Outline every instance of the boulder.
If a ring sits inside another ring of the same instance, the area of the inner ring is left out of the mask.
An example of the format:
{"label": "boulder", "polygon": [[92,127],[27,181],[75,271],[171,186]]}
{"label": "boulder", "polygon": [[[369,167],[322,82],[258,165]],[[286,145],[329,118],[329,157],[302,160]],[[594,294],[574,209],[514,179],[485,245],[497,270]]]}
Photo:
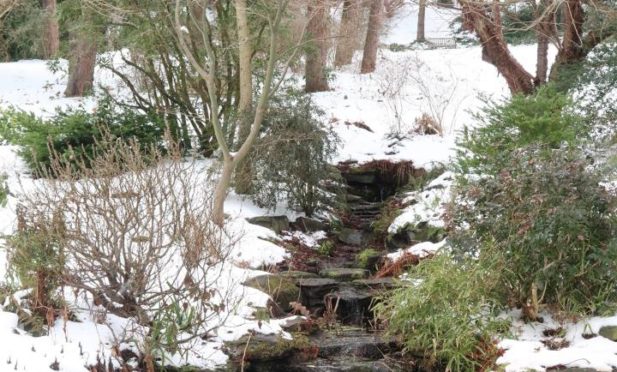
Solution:
{"label": "boulder", "polygon": [[299,217],[295,220],[295,224],[300,231],[306,232],[325,231],[328,227],[326,223],[311,218],[305,217]]}
{"label": "boulder", "polygon": [[348,228],[342,228],[338,235],[338,240],[342,242],[350,245],[359,246],[363,245],[365,238],[365,233],[361,230],[352,229]]}
{"label": "boulder", "polygon": [[316,306],[322,306],[324,297],[328,293],[334,290],[338,287],[338,283],[336,280],[325,278],[309,278],[305,279],[301,279],[297,282],[300,289],[302,304],[308,307],[312,308]]}
{"label": "boulder", "polygon": [[268,294],[272,299],[275,305],[283,312],[291,311],[290,302],[299,301],[300,297],[300,291],[297,285],[296,286],[297,279],[277,274],[270,275],[266,274],[252,278],[243,283],[246,286],[257,289]]}
{"label": "boulder", "polygon": [[601,327],[598,334],[613,341],[617,341],[617,326],[613,325],[609,326],[605,326]]}
{"label": "boulder", "polygon": [[290,229],[290,225],[289,220],[286,216],[257,216],[259,217],[247,218],[248,223],[254,224],[271,229],[272,230],[279,234],[283,231]]}

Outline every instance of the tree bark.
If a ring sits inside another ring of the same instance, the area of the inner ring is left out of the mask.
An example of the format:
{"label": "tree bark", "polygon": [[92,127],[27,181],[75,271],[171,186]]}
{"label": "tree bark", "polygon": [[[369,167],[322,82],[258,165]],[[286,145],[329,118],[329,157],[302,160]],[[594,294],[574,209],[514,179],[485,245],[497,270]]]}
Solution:
{"label": "tree bark", "polygon": [[59,26],[56,14],[56,0],[40,0],[40,4],[43,9],[45,14],[44,19],[44,23],[42,32],[43,42],[43,55],[45,59],[50,59],[55,57],[58,53],[60,44],[59,33]]}
{"label": "tree bark", "polygon": [[519,93],[528,94],[532,93],[535,89],[533,76],[523,68],[517,60],[512,56],[504,39],[501,27],[499,11],[499,6],[497,2],[493,3],[492,18],[487,14],[487,8],[481,3],[471,0],[460,0],[463,12],[464,28],[475,31],[482,45],[483,59],[496,67],[499,73],[503,75],[507,83],[510,90],[513,94]]}
{"label": "tree bark", "polygon": [[334,66],[339,67],[350,64],[352,63],[353,55],[357,46],[357,39],[355,33],[360,26],[360,21],[362,17],[361,11],[360,0],[345,0],[344,2],[341,21],[335,55]]}
{"label": "tree bark", "polygon": [[564,32],[563,39],[551,71],[551,80],[557,77],[559,69],[566,65],[572,64],[581,61],[586,55],[586,51],[584,47],[584,42],[582,37],[583,33],[583,25],[585,16],[581,0],[567,0],[563,6],[563,14]]}
{"label": "tree bark", "polygon": [[[240,124],[239,137],[237,143],[242,144],[250,134],[251,124],[250,116],[252,112],[252,72],[251,63],[252,49],[250,37],[250,31],[248,23],[246,0],[235,0],[237,27],[239,46],[239,94],[238,115]],[[238,165],[236,169],[235,181],[236,191],[239,194],[246,194],[250,192],[252,187],[252,168],[250,158],[246,156]]]}
{"label": "tree bark", "polygon": [[548,75],[548,48],[551,37],[555,37],[557,35],[556,26],[556,14],[554,10],[554,0],[541,0],[537,6],[535,1],[531,1],[532,6],[535,6],[535,17],[538,21],[536,27],[537,43],[538,41],[535,85],[537,86],[546,83]]}
{"label": "tree bark", "polygon": [[93,37],[88,33],[80,30],[76,32],[71,43],[72,49],[71,55],[69,61],[69,79],[65,92],[65,96],[69,97],[82,96],[91,93],[93,87],[94,75],[94,70],[96,63],[97,44]]}
{"label": "tree bark", "polygon": [[419,0],[418,5],[418,13],[417,32],[416,41],[419,42],[423,42],[426,40],[425,37],[425,22],[426,14],[425,16],[426,10],[426,0]]}
{"label": "tree bark", "polygon": [[325,73],[325,69],[327,54],[327,44],[326,42],[328,29],[327,26],[327,8],[325,0],[309,0],[307,9],[309,17],[307,28],[307,33],[311,44],[311,48],[307,53],[305,71],[305,92],[317,92],[330,90],[329,88]]}
{"label": "tree bark", "polygon": [[379,42],[379,38],[383,21],[383,0],[372,0],[370,9],[368,26],[366,39],[364,47],[361,69],[362,74],[374,72],[376,67],[376,61]]}
{"label": "tree bark", "polygon": [[537,57],[536,70],[535,85],[538,86],[543,84],[547,82],[548,62],[548,52],[549,40],[548,36],[540,32],[537,35]]}

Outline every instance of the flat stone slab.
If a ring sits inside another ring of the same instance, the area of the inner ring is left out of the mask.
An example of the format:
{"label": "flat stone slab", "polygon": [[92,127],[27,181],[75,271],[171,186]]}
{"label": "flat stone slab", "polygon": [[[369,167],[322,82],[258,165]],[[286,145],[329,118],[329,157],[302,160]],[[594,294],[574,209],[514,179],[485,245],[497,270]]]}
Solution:
{"label": "flat stone slab", "polygon": [[362,288],[362,287],[374,289],[375,288],[385,288],[387,289],[396,287],[395,280],[391,277],[385,277],[383,278],[360,279],[352,281],[352,284]]}
{"label": "flat stone slab", "polygon": [[340,281],[350,281],[358,279],[362,279],[367,278],[369,274],[368,270],[357,268],[328,268],[320,271],[319,275],[326,278],[334,279]]}

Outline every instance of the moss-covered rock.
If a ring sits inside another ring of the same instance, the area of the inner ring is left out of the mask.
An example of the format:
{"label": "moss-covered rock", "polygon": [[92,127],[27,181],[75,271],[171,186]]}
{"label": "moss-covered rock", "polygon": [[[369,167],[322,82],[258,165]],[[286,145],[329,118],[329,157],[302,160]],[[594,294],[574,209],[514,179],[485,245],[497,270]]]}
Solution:
{"label": "moss-covered rock", "polygon": [[274,303],[278,306],[280,310],[286,312],[291,310],[289,303],[291,302],[298,301],[300,297],[300,290],[296,284],[297,280],[292,277],[287,277],[283,275],[274,274],[270,275],[266,274],[267,275],[261,275],[248,280],[243,284],[246,286],[257,289],[268,294],[272,299]]}

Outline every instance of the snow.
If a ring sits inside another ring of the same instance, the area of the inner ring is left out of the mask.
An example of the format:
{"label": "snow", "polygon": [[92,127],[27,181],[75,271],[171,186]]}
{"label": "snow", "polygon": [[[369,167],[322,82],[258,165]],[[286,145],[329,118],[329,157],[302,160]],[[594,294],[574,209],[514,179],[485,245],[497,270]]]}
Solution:
{"label": "snow", "polygon": [[445,239],[440,242],[434,243],[428,241],[415,244],[408,248],[391,253],[387,255],[387,258],[393,261],[397,260],[406,253],[409,253],[418,256],[419,258],[423,258],[436,253],[447,244]]}
{"label": "snow", "polygon": [[[456,136],[463,127],[475,125],[472,113],[485,103],[484,97],[498,99],[509,95],[506,83],[493,66],[481,61],[480,47],[394,52],[384,49],[380,51],[377,72],[359,75],[359,53],[353,64],[334,72],[330,91],[314,94],[315,101],[326,113],[325,121],[334,127],[342,142],[334,162],[354,160],[362,163],[374,159],[412,160],[416,166],[430,168],[449,163],[455,152]],[[241,285],[246,279],[265,273],[258,269],[278,263],[289,254],[273,241],[281,238],[268,229],[247,223],[246,218],[262,215],[287,215],[291,220],[300,215],[281,205],[270,212],[231,192],[225,203],[229,229],[238,240],[231,253],[232,261],[220,268],[221,275],[216,284],[228,297],[231,307],[212,322],[221,324],[211,339],[195,342],[189,356],[170,355],[170,362],[179,365],[189,362],[199,367],[210,368],[225,363],[228,357],[220,350],[224,341],[236,340],[250,331],[290,336],[281,329],[289,319],[282,319],[258,322],[253,315],[256,308],[265,307],[268,297],[265,293]],[[98,312],[89,299],[72,299],[72,308],[80,322],[56,320],[48,336],[32,337],[18,327],[16,314],[0,310],[0,336],[3,346],[0,350],[0,363],[6,362],[13,369],[36,372],[46,370],[57,360],[61,371],[80,371],[100,357],[104,361],[113,355],[114,343],[122,334],[135,331],[135,323],[109,314],[102,320],[97,317]],[[497,361],[509,371],[540,369],[553,365],[562,364],[608,370],[617,363],[617,344],[600,336],[586,340],[581,335],[590,329],[595,332],[604,324],[617,324],[617,317],[593,318],[563,325],[570,347],[555,351],[548,350],[540,343],[544,327],[553,327],[557,324],[546,314],[546,324],[521,324],[514,312],[513,317],[517,339],[504,339],[500,344],[507,352]],[[0,109],[11,106],[47,117],[58,107],[94,107],[95,98],[63,98],[66,75],[66,61],[60,61],[58,71],[52,73],[45,61],[31,60],[0,64]],[[404,209],[388,229],[393,232],[406,225],[425,221],[434,226],[443,226],[441,204],[449,199],[453,175],[447,171],[422,191],[406,195],[406,201],[416,203]],[[26,191],[34,184],[13,146],[1,145],[0,150],[0,172],[8,176],[7,184],[12,192]],[[409,3],[402,15],[392,20],[383,43],[409,44],[414,41],[417,10]],[[429,7],[427,11],[427,37],[452,37],[448,25],[453,15],[451,11]],[[437,114],[442,119],[443,135],[420,135],[413,133],[415,119],[423,113]],[[9,234],[14,230],[17,194],[9,198],[7,206],[0,209],[0,233]],[[512,46],[512,53],[528,71],[534,71],[536,50],[534,45]],[[444,241],[437,243],[423,242],[388,256],[394,260],[405,251],[420,255],[434,254],[444,245]],[[299,239],[308,246],[315,246],[325,237],[323,232],[308,234],[295,233],[282,239]],[[97,69],[95,80],[109,88],[117,84],[105,71]],[[0,277],[6,265],[5,253],[0,251]],[[355,122],[365,123],[371,131],[355,126]],[[549,59],[556,53],[552,47]]]}

